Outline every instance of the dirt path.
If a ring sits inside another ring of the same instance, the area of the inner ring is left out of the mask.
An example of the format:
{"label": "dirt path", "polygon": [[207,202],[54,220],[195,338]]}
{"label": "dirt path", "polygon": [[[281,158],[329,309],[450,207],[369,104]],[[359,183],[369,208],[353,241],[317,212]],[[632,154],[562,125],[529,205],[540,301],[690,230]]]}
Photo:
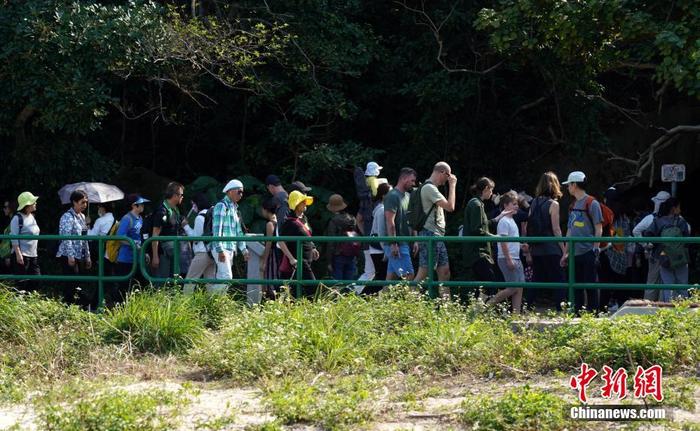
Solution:
{"label": "dirt path", "polygon": [[[574,402],[574,396],[563,383],[564,379],[551,377],[513,382],[489,379],[476,379],[463,376],[426,381],[408,388],[402,378],[389,379],[379,391],[378,399],[372,402],[375,413],[374,421],[365,428],[378,431],[464,429],[457,419],[465,396],[487,394],[496,396],[514,387],[527,384],[531,387],[541,388]],[[180,411],[180,431],[201,429],[240,430],[270,422],[275,419],[263,403],[262,392],[255,388],[228,388],[224,382],[199,383],[168,381],[148,381],[112,387],[133,392],[141,392],[156,389],[176,392],[186,387],[185,392],[191,401]],[[24,404],[0,406],[0,431],[16,425],[22,430],[37,430],[36,417],[29,402]],[[674,422],[700,424],[700,386],[695,386],[693,394],[696,406],[694,411],[673,409]],[[596,422],[586,429],[622,429],[622,425],[618,423]],[[284,427],[289,430],[316,430],[316,427],[302,424]],[[607,402],[594,397],[590,404],[602,404]],[[656,427],[643,427],[639,429],[665,429]],[[216,429],[211,425],[217,422]]]}

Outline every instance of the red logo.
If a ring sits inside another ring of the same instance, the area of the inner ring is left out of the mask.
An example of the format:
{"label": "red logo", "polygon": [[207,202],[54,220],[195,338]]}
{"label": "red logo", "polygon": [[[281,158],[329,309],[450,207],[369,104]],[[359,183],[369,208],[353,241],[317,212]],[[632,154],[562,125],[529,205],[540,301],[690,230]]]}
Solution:
{"label": "red logo", "polygon": [[658,365],[654,365],[644,370],[641,366],[638,366],[634,378],[634,396],[637,398],[644,398],[650,394],[655,400],[660,402],[663,400],[662,385],[662,367]]}
{"label": "red logo", "polygon": [[584,403],[587,403],[586,389],[590,382],[595,378],[598,373],[595,369],[589,368],[586,363],[582,363],[581,368],[581,373],[576,376],[572,376],[569,383],[571,388],[579,391],[578,396],[579,400]]}
{"label": "red logo", "polygon": [[603,366],[603,374],[601,376],[605,383],[601,390],[601,397],[611,399],[613,394],[617,396],[617,399],[622,400],[627,396],[627,388],[626,384],[627,380],[627,373],[625,369],[621,367],[613,374],[613,369],[607,366]]}
{"label": "red logo", "polygon": [[[656,401],[661,402],[663,398],[662,384],[663,372],[661,365],[654,365],[646,369],[638,366],[633,379],[635,398],[644,398],[651,395]],[[628,375],[625,369],[621,367],[614,372],[612,368],[606,365],[602,369],[600,376],[604,383],[601,389],[601,395],[603,398],[610,399],[614,397],[621,400],[627,397],[627,383]],[[586,391],[593,379],[600,374],[594,369],[589,367],[587,363],[581,363],[580,374],[571,376],[569,386],[573,389],[578,391],[578,399],[583,403],[587,403],[588,400]]]}

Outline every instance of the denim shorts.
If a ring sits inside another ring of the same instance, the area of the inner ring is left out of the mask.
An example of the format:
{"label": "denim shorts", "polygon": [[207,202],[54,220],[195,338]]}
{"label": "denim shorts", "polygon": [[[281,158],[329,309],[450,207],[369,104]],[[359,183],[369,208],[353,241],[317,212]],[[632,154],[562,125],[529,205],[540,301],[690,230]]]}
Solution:
{"label": "denim shorts", "polygon": [[[434,254],[433,253],[434,263],[437,267],[441,267],[449,265],[448,255],[445,243],[441,241],[435,241],[433,243],[435,247]],[[428,267],[428,242],[419,242],[419,267]],[[432,232],[424,229],[419,232],[419,236],[427,237],[430,236],[437,236]]]}
{"label": "denim shorts", "polygon": [[414,273],[414,268],[410,256],[410,250],[408,244],[402,243],[399,246],[399,256],[393,256],[391,252],[391,246],[385,246],[384,249],[385,255],[387,258],[387,273],[394,273],[400,277]]}

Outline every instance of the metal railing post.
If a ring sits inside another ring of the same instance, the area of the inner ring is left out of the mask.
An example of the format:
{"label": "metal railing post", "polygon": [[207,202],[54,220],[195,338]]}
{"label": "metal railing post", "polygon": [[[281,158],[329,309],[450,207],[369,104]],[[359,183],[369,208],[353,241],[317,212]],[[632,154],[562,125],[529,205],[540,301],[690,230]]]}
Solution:
{"label": "metal railing post", "polygon": [[177,283],[176,279],[180,274],[180,240],[178,236],[174,241],[174,251],[173,260],[174,258],[173,267],[173,273],[171,274],[173,278],[173,283],[175,284]]}
{"label": "metal railing post", "polygon": [[105,244],[103,239],[99,237],[98,242],[98,278],[99,276],[98,285],[98,305],[97,307],[98,311],[104,308],[104,277],[104,257],[105,251],[103,246]]}
{"label": "metal railing post", "polygon": [[426,237],[428,241],[419,245],[425,244],[428,248],[427,263],[427,273],[428,293],[430,298],[434,300],[437,296],[436,289],[434,282],[434,276],[433,272],[434,262],[433,237],[431,236]]}
{"label": "metal railing post", "polygon": [[302,280],[303,282],[303,245],[302,241],[298,239],[295,244],[296,250],[297,263],[296,268],[296,298],[301,298],[303,295]]}
{"label": "metal railing post", "polygon": [[569,308],[570,312],[575,312],[575,248],[575,244],[573,240],[569,239],[568,242],[568,253],[569,251],[568,260],[568,294]]}

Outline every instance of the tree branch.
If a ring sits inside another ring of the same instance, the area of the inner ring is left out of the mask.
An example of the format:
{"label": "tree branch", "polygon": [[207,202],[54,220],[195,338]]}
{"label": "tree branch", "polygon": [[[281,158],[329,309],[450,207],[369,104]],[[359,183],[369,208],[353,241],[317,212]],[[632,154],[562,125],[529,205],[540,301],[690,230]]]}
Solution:
{"label": "tree branch", "polygon": [[650,169],[649,180],[650,187],[653,186],[654,178],[654,167],[655,155],[675,144],[686,134],[696,134],[700,133],[700,125],[678,125],[669,130],[664,128],[656,127],[655,129],[662,131],[664,134],[657,139],[644,151],[639,154],[638,160],[620,156],[609,151],[607,161],[619,161],[634,166],[633,171],[622,184],[631,184],[641,179],[648,168]]}
{"label": "tree branch", "polygon": [[428,27],[434,38],[438,47],[436,59],[442,68],[449,73],[466,73],[480,75],[486,75],[502,65],[503,61],[498,62],[494,65],[483,70],[478,70],[463,68],[454,68],[447,65],[444,59],[446,55],[444,52],[444,43],[440,31],[444,25],[456,9],[457,3],[453,4],[449,12],[439,25],[436,25],[434,21],[425,10],[424,0],[421,0],[421,10],[408,5],[405,0],[400,2],[396,0],[395,3],[401,6],[406,10],[412,12],[423,19],[415,23]]}
{"label": "tree branch", "polygon": [[538,99],[532,102],[523,105],[517,108],[510,117],[512,119],[524,111],[535,107],[541,104],[548,99],[548,96],[543,96]]}

